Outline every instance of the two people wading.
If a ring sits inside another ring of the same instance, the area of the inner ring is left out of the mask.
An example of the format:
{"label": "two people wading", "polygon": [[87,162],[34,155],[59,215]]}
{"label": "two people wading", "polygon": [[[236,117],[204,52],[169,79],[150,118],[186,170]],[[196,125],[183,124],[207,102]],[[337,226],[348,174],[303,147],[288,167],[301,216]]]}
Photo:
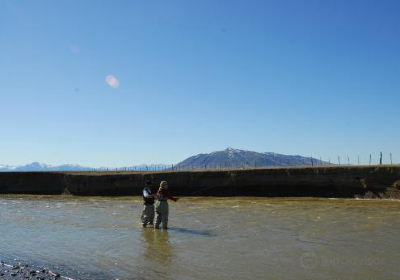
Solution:
{"label": "two people wading", "polygon": [[[151,181],[147,181],[144,189],[143,190],[143,198],[144,204],[142,214],[141,216],[142,226],[145,227],[148,225],[153,225],[154,219],[154,211],[157,214],[156,219],[154,226],[155,229],[159,229],[161,223],[163,229],[168,229],[168,217],[169,213],[168,198],[176,202],[180,198],[170,195],[168,188],[168,182],[162,181],[158,190],[154,195],[151,188],[152,184]],[[156,204],[154,209],[154,203]]]}

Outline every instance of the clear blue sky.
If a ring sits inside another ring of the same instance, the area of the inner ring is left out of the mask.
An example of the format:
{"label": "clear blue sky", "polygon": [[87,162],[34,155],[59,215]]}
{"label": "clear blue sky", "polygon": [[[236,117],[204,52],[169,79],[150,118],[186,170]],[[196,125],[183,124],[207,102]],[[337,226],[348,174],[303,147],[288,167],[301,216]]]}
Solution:
{"label": "clear blue sky", "polygon": [[48,0],[0,0],[0,163],[15,165],[38,161],[50,164],[72,163],[94,166],[124,166],[145,163],[176,163],[192,155],[231,147],[262,152],[309,155],[324,159],[350,156],[353,163],[359,153],[364,162],[372,152],[376,160],[379,152],[390,153],[400,162],[400,1],[334,0],[307,1],[263,0],[142,1]]}

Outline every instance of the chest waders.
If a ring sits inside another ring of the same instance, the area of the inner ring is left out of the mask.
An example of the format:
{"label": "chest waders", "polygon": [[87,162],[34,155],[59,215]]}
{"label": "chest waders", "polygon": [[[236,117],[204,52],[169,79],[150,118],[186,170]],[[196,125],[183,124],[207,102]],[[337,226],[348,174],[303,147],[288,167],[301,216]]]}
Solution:
{"label": "chest waders", "polygon": [[[144,203],[142,212],[141,217],[142,226],[146,228],[147,224],[153,225],[155,213],[154,212],[154,198],[146,198],[143,194],[143,199]],[[148,193],[151,194],[151,191],[148,190]]]}
{"label": "chest waders", "polygon": [[168,227],[168,222],[169,208],[167,198],[165,198],[162,196],[161,195],[158,199],[158,200],[156,203],[156,212],[157,216],[156,219],[155,228],[159,228],[160,227],[160,223],[162,223],[162,227],[163,229],[167,229]]}

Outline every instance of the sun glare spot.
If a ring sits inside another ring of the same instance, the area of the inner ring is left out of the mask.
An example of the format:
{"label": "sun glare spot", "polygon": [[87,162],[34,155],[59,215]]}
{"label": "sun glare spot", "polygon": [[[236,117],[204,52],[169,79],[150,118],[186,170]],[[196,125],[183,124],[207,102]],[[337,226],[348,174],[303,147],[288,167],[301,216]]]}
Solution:
{"label": "sun glare spot", "polygon": [[115,89],[119,87],[119,80],[113,75],[108,75],[106,78],[106,82],[110,87],[115,88]]}
{"label": "sun glare spot", "polygon": [[80,49],[79,45],[75,44],[74,44],[70,46],[70,49],[72,53],[80,53]]}

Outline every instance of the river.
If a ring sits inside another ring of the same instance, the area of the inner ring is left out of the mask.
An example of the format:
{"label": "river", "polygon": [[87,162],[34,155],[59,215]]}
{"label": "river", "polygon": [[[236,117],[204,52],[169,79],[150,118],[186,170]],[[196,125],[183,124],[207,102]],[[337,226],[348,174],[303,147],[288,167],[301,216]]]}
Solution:
{"label": "river", "polygon": [[211,279],[215,280],[276,279],[398,279],[400,272],[400,201],[376,200],[293,198],[254,198],[244,197],[226,198],[184,197],[176,203],[170,201],[170,227],[168,231],[141,228],[139,218],[142,205],[140,197],[120,197],[114,198],[58,196],[20,196],[0,195],[0,259],[25,261],[52,267],[75,279]]}

